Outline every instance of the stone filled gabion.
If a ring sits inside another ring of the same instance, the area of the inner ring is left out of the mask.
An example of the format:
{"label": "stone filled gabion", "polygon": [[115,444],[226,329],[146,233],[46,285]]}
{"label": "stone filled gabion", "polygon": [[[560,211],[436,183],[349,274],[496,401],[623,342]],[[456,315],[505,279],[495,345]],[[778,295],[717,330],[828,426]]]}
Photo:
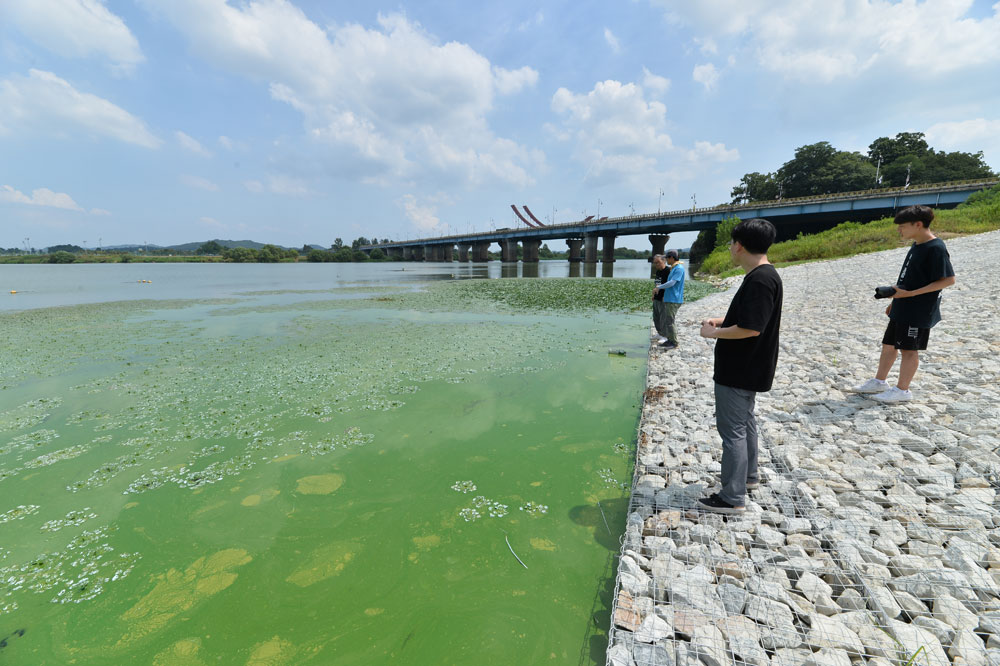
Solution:
{"label": "stone filled gabion", "polygon": [[913,385],[913,402],[885,406],[848,390],[874,374],[885,323],[884,302],[871,299],[872,287],[894,281],[906,249],[783,268],[784,298],[781,351],[773,391],[757,396],[762,486],[748,495],[746,515],[725,517],[694,510],[696,500],[719,481],[721,442],[715,429],[712,383],[713,343],[696,335],[701,319],[723,315],[735,289],[684,306],[679,313],[680,349],[666,352],[651,348],[630,505],[619,562],[607,655],[608,665],[903,665],[1000,666],[1000,316],[999,231],[947,241],[959,282],[944,292],[941,323],[934,328]]}

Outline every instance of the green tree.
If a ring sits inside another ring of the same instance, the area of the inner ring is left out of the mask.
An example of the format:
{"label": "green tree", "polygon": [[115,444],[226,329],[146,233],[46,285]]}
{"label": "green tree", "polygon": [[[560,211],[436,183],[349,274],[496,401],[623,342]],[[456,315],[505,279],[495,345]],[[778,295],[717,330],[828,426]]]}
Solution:
{"label": "green tree", "polygon": [[818,172],[828,164],[837,151],[826,141],[799,147],[795,151],[793,159],[783,164],[776,174],[782,191],[782,196],[786,198],[812,195],[822,193],[814,184],[814,180]]}
{"label": "green tree", "polygon": [[340,249],[344,247],[343,239],[339,238],[336,238],[331,246],[331,250],[335,251]]}
{"label": "green tree", "polygon": [[66,251],[57,251],[49,255],[48,263],[57,264],[66,264],[74,262],[76,258],[74,254]]}
{"label": "green tree", "polygon": [[250,248],[238,247],[224,249],[221,254],[223,259],[228,262],[239,263],[251,263],[257,261],[257,251]]}
{"label": "green tree", "polygon": [[196,249],[196,254],[201,255],[220,255],[225,248],[214,239],[203,244]]}
{"label": "green tree", "polygon": [[379,248],[374,248],[371,252],[368,258],[372,261],[385,261],[386,257],[385,253]]}
{"label": "green tree", "polygon": [[778,197],[778,185],[774,174],[762,174],[758,172],[753,172],[744,175],[741,179],[739,184],[732,189],[731,194],[733,204],[757,201],[772,201]]}

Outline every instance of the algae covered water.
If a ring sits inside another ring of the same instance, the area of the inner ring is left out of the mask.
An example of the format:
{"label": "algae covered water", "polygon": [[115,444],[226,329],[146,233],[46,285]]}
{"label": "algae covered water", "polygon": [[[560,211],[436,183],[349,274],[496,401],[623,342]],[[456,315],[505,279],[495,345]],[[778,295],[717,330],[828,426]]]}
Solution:
{"label": "algae covered water", "polygon": [[649,288],[640,280],[492,280],[433,282],[327,277],[327,289],[272,279],[268,288],[243,291],[231,286],[210,291],[216,298],[116,301],[6,312],[0,321],[0,664],[420,664],[603,663],[613,556],[618,548],[648,341],[648,315],[598,310],[600,294]]}

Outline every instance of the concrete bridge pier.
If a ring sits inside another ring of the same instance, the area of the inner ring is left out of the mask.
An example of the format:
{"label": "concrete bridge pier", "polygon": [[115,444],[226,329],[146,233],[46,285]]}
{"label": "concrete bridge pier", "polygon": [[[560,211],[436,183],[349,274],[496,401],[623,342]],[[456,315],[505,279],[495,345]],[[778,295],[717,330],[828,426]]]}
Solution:
{"label": "concrete bridge pier", "polygon": [[615,235],[608,235],[603,236],[602,259],[602,263],[615,263],[614,255]]}
{"label": "concrete bridge pier", "polygon": [[397,247],[389,247],[387,253],[387,255],[392,259],[405,259],[405,253],[403,248]]}
{"label": "concrete bridge pier", "polygon": [[449,262],[454,261],[454,245],[450,244],[445,244],[447,245],[438,246],[439,250],[439,257],[438,261]]}
{"label": "concrete bridge pier", "polygon": [[522,242],[522,261],[526,263],[538,263],[539,259],[539,249],[541,245],[541,241],[536,239],[524,239]]}
{"label": "concrete bridge pier", "polygon": [[666,243],[669,239],[670,235],[662,235],[652,234],[648,236],[648,238],[652,246],[650,262],[653,256],[664,253]]}
{"label": "concrete bridge pier", "polygon": [[567,239],[566,242],[569,248],[568,255],[569,262],[576,263],[583,261],[581,251],[584,241],[583,239],[575,238]]}
{"label": "concrete bridge pier", "polygon": [[412,255],[411,259],[414,261],[425,261],[425,256],[424,252],[425,250],[425,246],[416,246],[412,248]]}
{"label": "concrete bridge pier", "polygon": [[473,242],[472,249],[472,262],[488,262],[489,260],[488,252],[491,243],[487,241]]}
{"label": "concrete bridge pier", "polygon": [[597,253],[598,237],[596,236],[589,235],[584,237],[584,263],[592,264],[596,264],[598,260],[597,257]]}
{"label": "concrete bridge pier", "polygon": [[469,257],[471,245],[466,243],[461,243],[457,245],[458,251],[458,262],[469,262]]}
{"label": "concrete bridge pier", "polygon": [[501,241],[501,256],[503,262],[518,262],[517,253],[518,241],[513,239],[505,239]]}
{"label": "concrete bridge pier", "polygon": [[582,273],[581,269],[582,265],[582,262],[578,261],[569,264],[569,273],[568,277],[575,278],[581,277]]}
{"label": "concrete bridge pier", "polygon": [[427,245],[422,246],[422,261],[436,261],[437,251],[434,245],[427,244]]}

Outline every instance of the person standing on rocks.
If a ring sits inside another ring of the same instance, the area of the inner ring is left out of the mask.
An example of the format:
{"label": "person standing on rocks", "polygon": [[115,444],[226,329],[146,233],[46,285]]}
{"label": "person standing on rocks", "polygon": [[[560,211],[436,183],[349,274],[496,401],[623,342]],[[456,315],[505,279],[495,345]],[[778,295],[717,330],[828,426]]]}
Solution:
{"label": "person standing on rocks", "polygon": [[725,514],[736,514],[744,512],[746,491],[758,487],[757,449],[758,431],[754,413],[756,394],[771,390],[777,362],[783,294],[782,280],[765,254],[776,237],[775,226],[765,219],[756,218],[740,222],[731,232],[730,255],[746,274],[724,317],[706,319],[701,323],[701,337],[716,339],[714,377],[716,422],[723,446],[720,492],[699,500],[699,509]]}
{"label": "person standing on rocks", "polygon": [[653,292],[653,311],[654,325],[659,336],[658,346],[666,350],[678,347],[675,325],[676,313],[683,302],[686,273],[684,266],[678,261],[678,251],[671,249],[663,255],[654,255],[653,264],[656,271],[655,284]]}
{"label": "person standing on rocks", "polygon": [[[927,349],[930,329],[941,320],[940,310],[941,290],[955,284],[955,275],[945,243],[928,229],[934,217],[934,211],[927,206],[915,205],[899,210],[894,220],[901,238],[913,241],[901,268],[890,305],[885,309],[890,321],[883,337],[879,363],[875,377],[854,388],[857,393],[870,394],[873,399],[885,403],[908,402],[913,397],[909,387],[919,365],[919,351]],[[899,354],[901,358],[897,386],[890,386],[886,380]]]}

